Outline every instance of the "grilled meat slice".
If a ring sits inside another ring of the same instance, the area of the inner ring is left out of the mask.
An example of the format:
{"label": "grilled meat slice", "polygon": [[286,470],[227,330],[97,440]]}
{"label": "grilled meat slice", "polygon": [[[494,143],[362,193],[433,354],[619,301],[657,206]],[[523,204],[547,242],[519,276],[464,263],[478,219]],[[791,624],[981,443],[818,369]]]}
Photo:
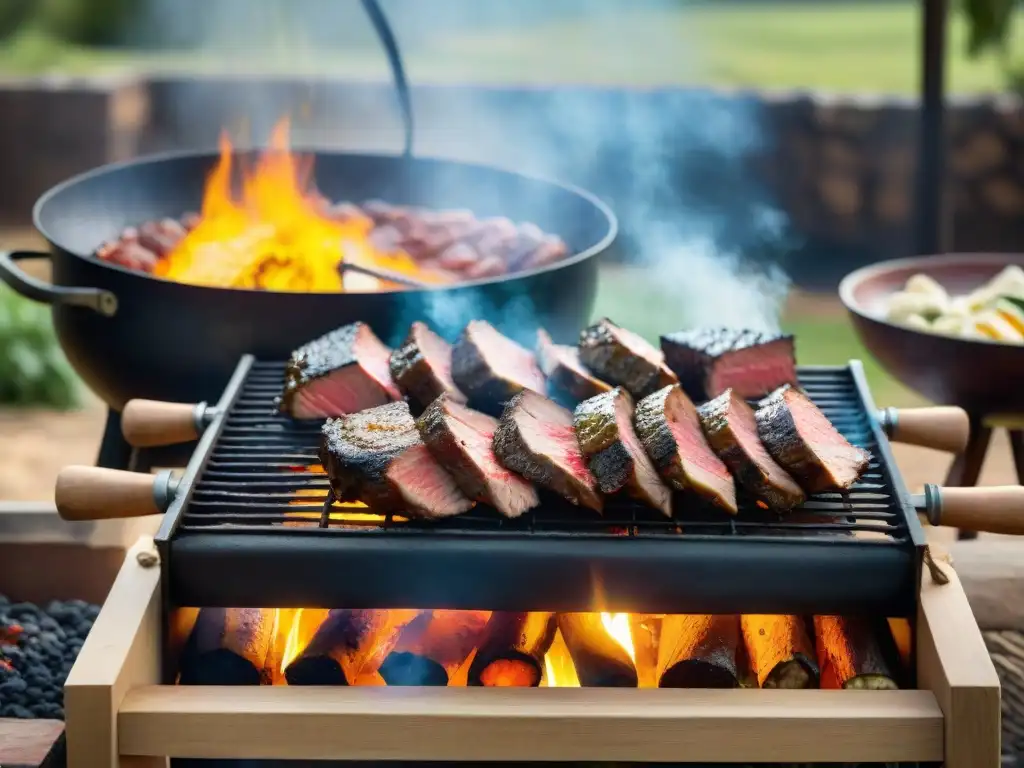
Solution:
{"label": "grilled meat slice", "polygon": [[377,513],[401,512],[426,519],[437,519],[456,515],[468,510],[474,504],[459,489],[453,477],[433,458],[420,437],[406,402],[395,402],[329,421],[323,426],[320,459],[327,472],[334,497],[340,500],[361,500]]}
{"label": "grilled meat slice", "polygon": [[774,459],[792,475],[809,494],[849,488],[867,468],[870,458],[867,452],[849,443],[812,401],[800,391],[787,386],[778,390],[763,402],[756,413],[758,433],[762,442]]}
{"label": "grilled meat slice", "polygon": [[579,347],[580,361],[602,379],[613,385],[621,386],[637,399],[644,397],[657,389],[676,382],[678,377],[665,366],[662,353],[640,336],[616,325],[606,317],[581,332]]}
{"label": "grilled meat slice", "polygon": [[535,488],[524,479],[504,468],[494,455],[492,444],[498,421],[491,417],[473,410],[451,399],[446,395],[442,395],[429,405],[416,422],[421,437],[435,459],[451,473],[459,487],[469,498],[489,504],[506,517],[513,518],[540,504]]}
{"label": "grilled meat slice", "polygon": [[638,403],[634,419],[637,435],[663,478],[676,490],[689,490],[730,514],[737,514],[735,482],[727,467],[712,449],[704,435],[696,408],[677,383],[656,391]]}
{"label": "grilled meat slice", "polygon": [[790,475],[774,461],[760,441],[753,409],[729,388],[719,396],[701,406],[698,411],[702,427],[710,445],[730,470],[738,483],[753,495],[775,510],[786,511],[802,503],[805,498],[804,492]]}
{"label": "grilled meat slice", "polygon": [[608,494],[625,489],[628,494],[657,509],[671,518],[671,493],[661,479],[633,429],[633,406],[631,398],[622,388],[617,387],[611,391],[591,398],[576,407],[573,418],[573,425],[578,442],[592,472],[597,479],[601,491]]}
{"label": "grilled meat slice", "polygon": [[716,397],[730,387],[740,398],[749,399],[761,397],[785,384],[797,385],[793,336],[727,328],[701,328],[661,336],[661,346],[667,366],[677,375],[682,386],[694,400],[701,401]]}
{"label": "grilled meat slice", "polygon": [[441,395],[445,395],[452,400],[465,403],[466,397],[458,390],[451,375],[452,347],[425,324],[417,321],[413,323],[403,344],[392,353],[390,359],[390,374],[400,389],[420,408],[424,408]]}
{"label": "grilled meat slice", "polygon": [[487,322],[477,320],[469,323],[454,346],[452,354],[452,376],[457,387],[476,403],[492,407],[505,402],[519,392],[527,389],[542,393],[546,390],[544,377],[537,364],[534,354],[501,334]]}
{"label": "grilled meat slice", "polygon": [[547,378],[549,383],[554,389],[567,394],[577,401],[583,400],[611,390],[612,386],[592,375],[581,362],[578,349],[567,345],[555,344],[545,330],[539,329],[537,333],[537,355],[541,370]]}
{"label": "grilled meat slice", "polygon": [[498,460],[504,467],[518,473],[538,486],[553,491],[574,503],[601,512],[603,508],[603,499],[597,491],[597,482],[587,466],[573,430],[573,417],[569,411],[532,390],[523,390],[506,405],[494,436],[493,449]]}
{"label": "grilled meat slice", "polygon": [[278,400],[280,410],[298,419],[314,419],[336,417],[374,407],[401,398],[389,371],[390,349],[383,344],[366,324],[357,322],[337,329],[296,349],[292,354],[285,371],[284,389]]}

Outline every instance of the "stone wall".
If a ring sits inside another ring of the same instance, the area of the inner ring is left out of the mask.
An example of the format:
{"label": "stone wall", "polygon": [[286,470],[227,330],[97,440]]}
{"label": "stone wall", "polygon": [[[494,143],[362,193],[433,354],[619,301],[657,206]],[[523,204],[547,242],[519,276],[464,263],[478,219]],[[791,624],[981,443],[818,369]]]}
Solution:
{"label": "stone wall", "polygon": [[[678,236],[710,237],[726,247],[781,260],[806,284],[828,284],[859,264],[913,253],[917,112],[914,101],[892,98],[853,98],[800,93],[769,94],[672,89],[627,90],[590,87],[527,88],[423,85],[415,87],[416,152],[499,164],[578,183],[605,197],[621,217],[628,253],[653,248],[652,223],[669,224]],[[0,165],[8,179],[0,188],[0,215],[26,215],[36,194],[58,179],[83,168],[140,151],[213,147],[222,125],[260,140],[280,115],[291,114],[296,144],[368,151],[396,151],[402,137],[393,95],[385,84],[240,77],[164,79],[143,83],[41,85],[30,98],[0,84]],[[1024,109],[1015,98],[953,99],[948,115],[947,213],[952,250],[1024,250]]]}

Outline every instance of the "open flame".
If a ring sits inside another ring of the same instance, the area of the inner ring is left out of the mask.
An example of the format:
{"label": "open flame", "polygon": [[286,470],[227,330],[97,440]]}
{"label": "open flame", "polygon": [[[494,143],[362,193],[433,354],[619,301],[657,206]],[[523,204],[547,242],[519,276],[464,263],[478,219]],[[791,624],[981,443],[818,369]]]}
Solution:
{"label": "open flame", "polygon": [[[332,216],[312,184],[312,159],[296,157],[289,150],[289,122],[285,118],[274,127],[269,147],[250,168],[241,168],[239,190],[235,190],[233,145],[225,133],[220,140],[220,160],[206,183],[199,222],[154,269],[154,274],[183,283],[208,286],[302,292],[330,292],[353,288],[373,290],[383,286],[376,278],[353,275],[343,278],[340,267],[344,261],[405,274],[421,273],[415,261],[405,252],[384,253],[374,247],[369,237],[374,223],[363,215]],[[417,275],[429,282],[429,276]]]}

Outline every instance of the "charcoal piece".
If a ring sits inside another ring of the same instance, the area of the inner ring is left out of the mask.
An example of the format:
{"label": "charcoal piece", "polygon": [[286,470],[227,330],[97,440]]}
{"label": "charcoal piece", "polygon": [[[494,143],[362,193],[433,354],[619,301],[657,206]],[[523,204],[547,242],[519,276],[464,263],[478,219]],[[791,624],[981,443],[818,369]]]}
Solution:
{"label": "charcoal piece", "polygon": [[735,482],[727,467],[710,446],[704,434],[696,408],[677,383],[656,391],[638,403],[634,419],[637,435],[662,477],[676,490],[692,492],[730,514],[738,512]]}
{"label": "charcoal piece", "polygon": [[662,353],[641,337],[616,325],[606,317],[581,332],[579,343],[580,360],[601,379],[613,385],[625,388],[634,398],[639,399],[658,389],[677,382],[676,376],[664,366]]}
{"label": "charcoal piece", "polygon": [[735,688],[740,686],[737,658],[740,642],[740,617],[735,615],[691,615],[673,614],[665,617],[662,623],[658,659],[658,686],[662,688]]}
{"label": "charcoal piece", "polygon": [[826,689],[893,690],[898,687],[869,621],[857,617],[814,616],[814,625],[818,662],[821,672],[821,687]]}
{"label": "charcoal piece", "polygon": [[544,672],[544,658],[551,646],[557,629],[556,616],[549,612],[494,612],[491,617],[484,633],[484,639],[474,657],[468,675],[468,685],[490,687],[538,687]]}
{"label": "charcoal piece", "polygon": [[390,349],[383,344],[366,324],[358,322],[337,329],[296,349],[292,354],[286,367],[284,389],[278,400],[279,409],[297,419],[317,419],[341,416],[402,398],[390,374]]}
{"label": "charcoal piece", "polygon": [[671,493],[663,482],[633,429],[633,403],[628,394],[620,386],[584,401],[576,407],[573,417],[573,426],[579,445],[602,492],[608,494],[623,490],[633,497],[671,517]]}
{"label": "charcoal piece", "polygon": [[179,672],[179,684],[184,685],[260,685],[264,680],[266,661],[276,629],[274,609],[230,609],[209,607],[201,609],[182,655]]}
{"label": "charcoal piece", "polygon": [[521,475],[539,487],[552,491],[573,503],[601,512],[603,508],[603,499],[597,491],[597,481],[587,466],[573,429],[572,413],[532,390],[523,390],[506,405],[494,437],[493,446],[496,457],[503,466]]}
{"label": "charcoal piece", "polygon": [[755,414],[760,439],[773,458],[795,478],[805,491],[811,494],[850,488],[868,467],[870,457],[867,452],[849,443],[810,399],[798,390],[785,386],[764,401]]}
{"label": "charcoal piece", "polygon": [[408,406],[405,402],[395,402],[329,421],[323,426],[320,459],[327,473],[332,491],[338,500],[361,500],[378,514],[401,513],[425,519],[437,519],[457,515],[468,510],[474,504],[459,489],[451,475],[434,459],[421,439]]}
{"label": "charcoal piece", "polygon": [[638,677],[635,665],[628,652],[609,632],[599,613],[566,613],[558,615],[558,627],[572,660],[582,687],[638,687]]}
{"label": "charcoal piece", "polygon": [[797,385],[797,378],[793,335],[726,328],[700,328],[661,336],[661,346],[666,364],[677,376],[686,393],[696,401],[710,400],[730,388],[742,399],[760,398],[785,384]]}
{"label": "charcoal piece", "polygon": [[492,417],[473,410],[443,395],[428,406],[416,422],[420,435],[435,460],[450,473],[461,490],[468,498],[491,505],[506,518],[516,518],[539,504],[539,498],[535,488],[527,481],[502,466],[493,452],[493,439],[499,422]]}
{"label": "charcoal piece", "polygon": [[800,616],[784,615],[744,615],[741,619],[741,628],[747,654],[759,686],[768,689],[798,689],[817,688],[819,671],[815,658],[815,647],[808,633],[804,618]]}
{"label": "charcoal piece", "polygon": [[403,630],[395,647],[380,666],[380,674],[389,686],[446,686],[483,638],[491,611],[436,610],[423,613]]}
{"label": "charcoal piece", "polygon": [[465,402],[466,398],[457,388],[451,374],[451,364],[452,348],[445,340],[433,332],[426,324],[417,321],[413,323],[405,340],[391,355],[389,364],[391,377],[402,392],[406,393],[419,408],[423,408],[442,395],[459,402]]}
{"label": "charcoal piece", "polygon": [[805,501],[805,493],[792,477],[772,459],[759,438],[754,411],[746,402],[735,395],[732,390],[727,390],[716,398],[702,405],[698,410],[704,432],[708,442],[732,473],[738,484],[775,511],[788,511]]}

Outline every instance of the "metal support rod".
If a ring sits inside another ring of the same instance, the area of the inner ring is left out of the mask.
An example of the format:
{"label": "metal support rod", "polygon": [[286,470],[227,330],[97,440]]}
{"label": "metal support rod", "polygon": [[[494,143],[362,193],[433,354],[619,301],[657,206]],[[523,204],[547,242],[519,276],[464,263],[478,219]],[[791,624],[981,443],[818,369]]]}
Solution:
{"label": "metal support rod", "polygon": [[944,200],[945,165],[945,106],[944,102],[946,58],[946,37],[948,10],[948,0],[922,0],[922,26],[921,91],[916,202],[917,233],[916,248],[918,254],[934,254],[943,252],[947,248],[950,228],[946,220]]}

